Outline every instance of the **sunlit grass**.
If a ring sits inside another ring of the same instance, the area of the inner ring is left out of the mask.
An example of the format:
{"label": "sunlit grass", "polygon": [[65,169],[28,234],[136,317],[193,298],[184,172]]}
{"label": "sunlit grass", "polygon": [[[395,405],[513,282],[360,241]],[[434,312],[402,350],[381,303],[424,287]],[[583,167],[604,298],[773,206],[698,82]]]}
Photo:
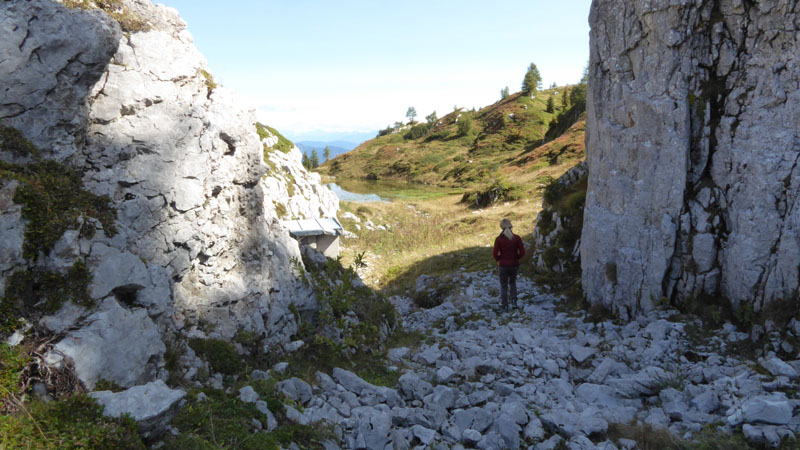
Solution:
{"label": "sunlit grass", "polygon": [[[512,203],[496,205],[482,210],[473,210],[461,203],[458,194],[417,201],[404,201],[365,203],[352,203],[342,202],[342,209],[358,215],[362,220],[362,229],[356,239],[344,239],[342,255],[344,264],[352,264],[356,255],[366,251],[367,267],[361,272],[365,279],[372,287],[391,293],[401,292],[411,287],[420,274],[436,275],[464,271],[478,271],[494,267],[491,250],[495,238],[500,232],[499,221],[506,216],[515,224],[515,232],[525,237],[533,231],[533,223],[540,207],[541,199],[536,197],[523,199]],[[366,231],[364,227],[365,220],[370,220],[376,225],[389,225],[389,230]],[[355,231],[354,220],[343,220],[345,226],[348,230]]]}

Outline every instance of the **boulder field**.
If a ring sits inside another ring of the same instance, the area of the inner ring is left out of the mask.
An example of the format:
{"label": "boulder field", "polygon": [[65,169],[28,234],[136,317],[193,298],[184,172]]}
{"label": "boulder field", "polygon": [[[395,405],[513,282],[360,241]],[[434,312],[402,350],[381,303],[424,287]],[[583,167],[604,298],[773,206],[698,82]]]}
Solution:
{"label": "boulder field", "polygon": [[[783,360],[772,351],[757,359],[747,359],[736,347],[749,342],[751,337],[729,323],[699,339],[701,321],[681,315],[675,310],[658,308],[626,324],[604,319],[589,321],[587,314],[566,314],[560,306],[566,300],[542,292],[529,278],[519,278],[520,308],[499,315],[496,274],[484,271],[453,276],[453,291],[440,306],[421,310],[405,297],[392,298],[406,329],[432,334],[433,342],[414,349],[403,347],[388,350],[388,361],[400,374],[396,386],[377,386],[340,367],[329,375],[319,372],[313,385],[293,377],[276,383],[276,388],[287,400],[287,416],[300,424],[330,424],[345,448],[530,449],[610,449],[635,448],[635,442],[615,434],[614,428],[632,423],[672,432],[675,436],[692,442],[711,430],[718,439],[740,430],[751,444],[777,446],[783,439],[795,437],[800,429],[799,401],[792,396],[800,371],[800,360]],[[254,402],[259,400],[247,386],[240,391],[240,400]],[[775,337],[769,345],[778,350],[783,343]],[[795,333],[800,334],[800,322],[793,322]],[[337,444],[328,441],[326,448],[338,448]]]}

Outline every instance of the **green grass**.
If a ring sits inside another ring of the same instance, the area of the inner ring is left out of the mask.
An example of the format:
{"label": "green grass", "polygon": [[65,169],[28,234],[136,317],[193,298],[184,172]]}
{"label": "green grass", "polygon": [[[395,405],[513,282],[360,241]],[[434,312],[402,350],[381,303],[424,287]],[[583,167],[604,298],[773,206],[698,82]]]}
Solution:
{"label": "green grass", "polygon": [[30,355],[27,354],[21,346],[10,346],[4,342],[0,342],[0,412],[4,412],[10,409],[15,409],[18,397],[22,394],[20,390],[22,379],[21,380],[22,371],[30,360]]}
{"label": "green grass", "polygon": [[61,401],[46,403],[36,400],[22,405],[20,410],[12,414],[0,415],[0,448],[9,449],[62,450],[83,449],[102,449],[141,450],[146,448],[138,435],[136,422],[128,417],[117,419],[106,418],[102,414],[103,408],[87,395],[80,394]]}
{"label": "green grass", "polygon": [[[585,155],[584,133],[585,129],[584,115],[578,114],[576,122],[561,120],[557,122],[562,130],[557,136],[545,139],[553,121],[564,112],[559,106],[551,113],[545,111],[548,98],[555,97],[557,106],[563,94],[560,87],[541,91],[534,99],[517,93],[477,111],[458,110],[444,116],[422,136],[411,135],[409,130],[381,135],[362,144],[357,148],[325,163],[316,170],[323,175],[333,177],[340,186],[354,192],[365,192],[345,186],[355,180],[376,180],[381,181],[365,191],[380,194],[374,189],[387,182],[402,182],[414,184],[427,191],[433,191],[432,187],[450,188],[466,195],[465,200],[480,208],[495,204],[538,195],[539,179],[544,176],[557,177]],[[418,197],[403,196],[383,198],[427,200],[430,194],[422,194]],[[504,187],[500,195],[489,195],[497,186],[499,179]],[[459,130],[468,120],[472,122],[471,131]],[[571,109],[570,120],[580,110]]]}
{"label": "green grass", "polygon": [[277,150],[285,153],[290,151],[294,146],[294,144],[275,129],[269,126],[256,122],[256,130],[261,140],[268,138],[270,135],[278,137],[278,143],[270,149],[265,146],[264,149],[264,154],[266,160],[267,158],[268,151]]}
{"label": "green grass", "polygon": [[[475,112],[458,110],[444,116],[429,130],[427,124],[420,124],[405,133],[386,134],[364,143],[356,149],[322,165],[319,172],[343,178],[352,179],[364,178],[366,174],[372,174],[379,179],[398,180],[436,185],[466,187],[487,177],[486,168],[494,164],[501,163],[511,155],[519,154],[541,144],[550,122],[559,111],[545,112],[548,97],[557,95],[555,89],[540,92],[535,100],[517,93],[501,101]],[[469,130],[465,129],[465,124],[472,124]]]}
{"label": "green grass", "polygon": [[[332,437],[326,428],[299,425],[289,422],[285,417],[283,405],[275,395],[273,388],[274,384],[261,381],[251,381],[246,383],[254,387],[261,399],[267,402],[268,408],[274,415],[278,422],[278,428],[272,432],[260,431],[254,427],[253,420],[258,420],[265,429],[267,422],[266,416],[256,409],[254,404],[246,403],[238,399],[238,390],[244,383],[232,386],[230,392],[208,388],[189,392],[186,399],[186,404],[172,421],[172,425],[182,431],[178,437],[168,436],[164,439],[165,444],[164,449],[171,450],[202,449],[214,450],[219,449],[264,450],[286,448],[292,442],[309,449],[321,449],[323,441]],[[207,397],[204,401],[197,398],[201,392]]]}
{"label": "green grass", "polygon": [[149,31],[150,27],[147,21],[131,11],[126,9],[122,0],[66,0],[62,3],[68,8],[89,10],[94,9],[100,9],[106,12],[112,18],[118,22],[123,31],[128,32],[132,32]]}

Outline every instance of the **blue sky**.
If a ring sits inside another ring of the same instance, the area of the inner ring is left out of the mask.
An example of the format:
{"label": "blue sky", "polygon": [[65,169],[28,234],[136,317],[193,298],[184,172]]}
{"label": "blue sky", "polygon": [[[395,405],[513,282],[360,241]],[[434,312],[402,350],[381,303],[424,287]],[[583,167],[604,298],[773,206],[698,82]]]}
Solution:
{"label": "blue sky", "polygon": [[499,100],[500,90],[507,85],[513,93],[518,91],[528,64],[535,62],[546,85],[577,83],[588,60],[588,14],[591,0],[424,0],[388,1],[384,0],[338,1],[310,0],[237,1],[201,0],[154,0],[176,8],[187,23],[198,48],[208,59],[210,70],[217,81],[241,95],[258,113],[259,119],[291,137],[312,138],[310,131],[374,131],[403,119],[408,106],[414,106],[420,119],[434,110],[441,116],[458,106],[479,108]]}

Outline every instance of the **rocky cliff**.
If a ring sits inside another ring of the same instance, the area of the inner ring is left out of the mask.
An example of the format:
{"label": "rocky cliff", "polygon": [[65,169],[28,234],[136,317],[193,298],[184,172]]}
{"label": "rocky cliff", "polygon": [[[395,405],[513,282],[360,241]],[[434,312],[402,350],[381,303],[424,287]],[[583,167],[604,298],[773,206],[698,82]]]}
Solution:
{"label": "rocky cliff", "polygon": [[[0,288],[10,292],[13,274],[37,272],[60,275],[85,267],[91,278],[85,303],[66,302],[56,314],[26,317],[30,322],[66,336],[57,344],[53,359],[60,353],[74,360],[76,373],[90,389],[101,378],[127,387],[167,377],[164,361],[165,345],[177,336],[231,338],[240,331],[263,337],[264,351],[279,349],[297,329],[290,303],[301,310],[315,307],[312,292],[292,274],[292,265],[303,265],[297,244],[280,225],[277,210],[288,216],[329,216],[337,213],[337,198],[302,168],[296,148],[286,154],[272,150],[270,140],[258,137],[254,112],[242,107],[230,91],[215,84],[176,10],[142,0],[112,2],[125,20],[113,19],[87,2],[67,2],[73,9],[49,0],[1,2],[0,78],[5,82],[0,98],[0,123],[3,127],[0,180],[0,248]],[[25,253],[33,224],[17,192],[35,184],[28,175],[44,165],[43,160],[77,173],[93,206],[108,204],[116,213],[116,221],[103,222],[84,212],[49,246]],[[179,370],[190,378],[200,364],[186,346]],[[10,144],[18,140],[14,128],[38,149],[21,151]],[[13,307],[9,293],[5,307]]]}
{"label": "rocky cliff", "polygon": [[724,298],[735,308],[749,304],[756,311],[787,301],[795,311],[800,283],[800,167],[800,60],[800,6],[794,1],[755,2],[738,0],[657,1],[594,0],[591,10],[590,90],[588,95],[587,152],[589,175],[581,253],[583,286],[589,301],[610,306],[624,316],[646,311],[664,297],[678,303]]}

